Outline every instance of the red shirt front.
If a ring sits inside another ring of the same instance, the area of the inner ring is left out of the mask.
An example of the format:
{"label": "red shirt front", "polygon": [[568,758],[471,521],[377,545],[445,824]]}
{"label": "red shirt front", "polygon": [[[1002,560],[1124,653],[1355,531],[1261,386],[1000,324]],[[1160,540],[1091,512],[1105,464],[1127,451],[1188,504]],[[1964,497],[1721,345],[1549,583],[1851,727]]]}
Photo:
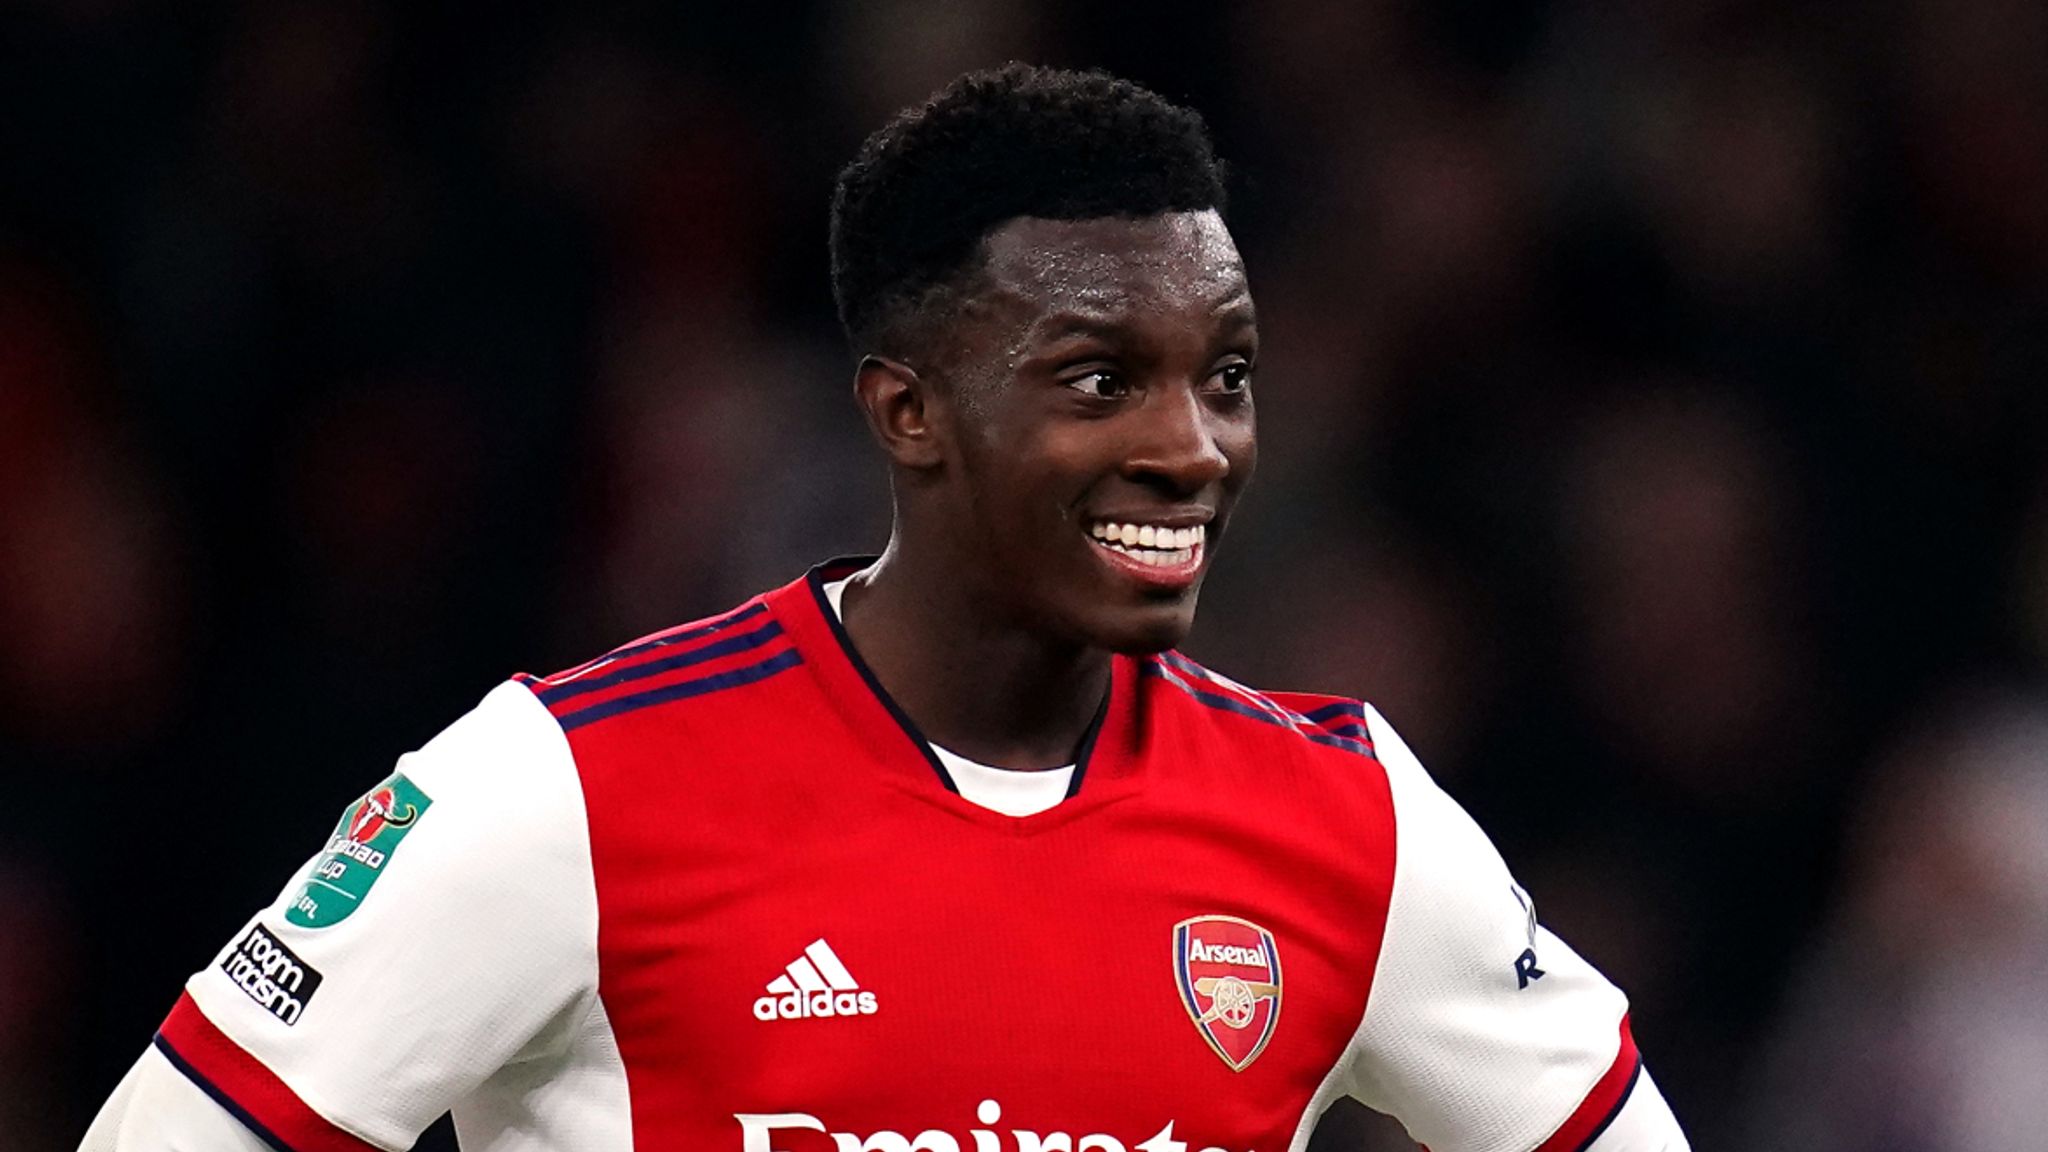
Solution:
{"label": "red shirt front", "polygon": [[1434,1149],[1576,1147],[1619,1105],[1637,1065],[1617,991],[1544,930],[1490,847],[1370,709],[1352,700],[1251,692],[1173,653],[1115,659],[1110,696],[1081,749],[1069,798],[1036,816],[1002,816],[955,795],[939,761],[862,665],[823,599],[825,569],[718,617],[653,636],[572,671],[504,686],[344,816],[344,826],[380,828],[372,843],[339,838],[191,986],[158,1041],[188,1073],[289,1147],[403,1147],[442,1110],[455,1108],[466,1146],[509,1149],[734,1149],[743,1152],[1274,1152],[1302,1147],[1324,1105],[1344,1093],[1397,1116]]}

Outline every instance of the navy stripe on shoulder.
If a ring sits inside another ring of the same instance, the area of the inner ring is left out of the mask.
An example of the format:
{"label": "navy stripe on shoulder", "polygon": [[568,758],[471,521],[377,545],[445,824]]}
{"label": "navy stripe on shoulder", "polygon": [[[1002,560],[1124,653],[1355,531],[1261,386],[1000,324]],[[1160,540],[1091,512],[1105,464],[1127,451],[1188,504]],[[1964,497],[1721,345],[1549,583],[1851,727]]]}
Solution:
{"label": "navy stripe on shoulder", "polygon": [[[1364,726],[1364,705],[1354,701],[1340,701],[1317,708],[1314,713],[1306,715],[1292,711],[1264,694],[1229,681],[1175,651],[1166,651],[1155,658],[1177,669],[1191,680],[1208,686],[1210,695],[1220,696],[1238,706],[1226,710],[1253,709],[1272,722],[1294,729],[1313,742],[1369,755],[1374,755],[1370,731]],[[1323,723],[1321,718],[1355,714],[1361,723],[1339,725]]]}
{"label": "navy stripe on shoulder", "polygon": [[270,1130],[238,1102],[215,1084],[180,1054],[167,1038],[159,1032],[153,1038],[152,1043],[179,1072],[229,1113],[254,1135],[281,1152],[295,1152],[294,1148]]}
{"label": "navy stripe on shoulder", "polygon": [[1309,729],[1301,733],[1312,742],[1337,748],[1360,755],[1370,757],[1374,756],[1374,751],[1370,746],[1351,737],[1319,729]]}
{"label": "navy stripe on shoulder", "polygon": [[1169,650],[1158,654],[1156,658],[1170,665],[1186,676],[1203,683],[1250,706],[1265,712],[1283,721],[1300,719],[1293,714],[1261,694],[1225,681],[1213,672],[1176,651]]}
{"label": "navy stripe on shoulder", "polygon": [[[620,684],[705,662],[763,645],[782,635],[784,631],[780,622],[772,619],[758,627],[681,653],[627,666],[601,675],[585,677],[540,688],[535,693],[552,709],[565,700]],[[682,642],[679,635],[673,642]],[[698,636],[710,634],[699,631]]]}
{"label": "navy stripe on shoulder", "polygon": [[1348,717],[1363,723],[1366,718],[1364,707],[1359,701],[1341,700],[1303,713],[1304,718],[1319,724],[1341,717]]}
{"label": "navy stripe on shoulder", "polygon": [[709,675],[665,685],[590,705],[581,709],[558,714],[558,720],[565,732],[599,721],[644,708],[708,694],[759,682],[802,663],[801,654],[794,648],[788,648],[756,663]]}
{"label": "navy stripe on shoulder", "polygon": [[1195,686],[1162,664],[1148,660],[1144,667],[1145,674],[1164,680],[1207,706],[1277,726],[1287,726],[1280,717],[1227,694],[1209,691]]}
{"label": "navy stripe on shoulder", "polygon": [[674,631],[656,634],[636,640],[583,663],[544,677],[524,677],[528,682],[550,688],[568,683],[591,672],[647,652],[699,639],[716,633],[748,620],[768,610],[764,601],[756,600],[732,611]]}
{"label": "navy stripe on shoulder", "polygon": [[1143,664],[1145,674],[1164,680],[1206,706],[1292,731],[1311,742],[1367,757],[1374,755],[1369,745],[1312,725],[1303,726],[1291,712],[1269,710],[1231,692],[1210,690],[1192,683],[1166,664],[1161,657],[1152,657]]}
{"label": "navy stripe on shoulder", "polygon": [[[1364,705],[1359,701],[1341,700],[1301,713],[1302,719],[1319,726],[1326,731],[1355,739],[1369,746],[1373,743]],[[1336,723],[1340,720],[1348,721],[1343,723]]]}

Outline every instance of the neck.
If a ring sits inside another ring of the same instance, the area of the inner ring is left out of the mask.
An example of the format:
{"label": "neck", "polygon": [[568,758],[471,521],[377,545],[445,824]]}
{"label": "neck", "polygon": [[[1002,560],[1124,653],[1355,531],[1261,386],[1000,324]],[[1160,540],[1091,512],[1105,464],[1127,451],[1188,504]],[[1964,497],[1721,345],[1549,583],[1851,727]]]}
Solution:
{"label": "neck", "polygon": [[847,634],[880,683],[929,740],[972,760],[1013,769],[1043,769],[1068,765],[1109,690],[1111,657],[1107,651],[1051,640],[1042,633],[1006,616],[963,578],[960,564],[934,562],[906,543],[899,531],[879,562],[849,583],[841,605]]}

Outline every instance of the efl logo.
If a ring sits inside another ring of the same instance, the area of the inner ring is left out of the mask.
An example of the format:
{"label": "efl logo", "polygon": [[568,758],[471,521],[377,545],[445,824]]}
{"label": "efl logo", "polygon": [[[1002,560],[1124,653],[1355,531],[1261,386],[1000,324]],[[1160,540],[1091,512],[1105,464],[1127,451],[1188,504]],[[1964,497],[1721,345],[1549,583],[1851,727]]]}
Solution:
{"label": "efl logo", "polygon": [[345,811],[330,838],[326,852],[317,859],[294,896],[285,914],[289,924],[307,928],[325,928],[346,919],[367,896],[390,858],[432,804],[432,800],[402,773],[396,773]]}
{"label": "efl logo", "polygon": [[1209,914],[1185,920],[1175,926],[1173,935],[1174,973],[1186,1009],[1205,1042],[1235,1071],[1242,1071],[1261,1054],[1274,1033],[1281,1004],[1281,972],[1273,935],[1258,925],[1236,917]]}

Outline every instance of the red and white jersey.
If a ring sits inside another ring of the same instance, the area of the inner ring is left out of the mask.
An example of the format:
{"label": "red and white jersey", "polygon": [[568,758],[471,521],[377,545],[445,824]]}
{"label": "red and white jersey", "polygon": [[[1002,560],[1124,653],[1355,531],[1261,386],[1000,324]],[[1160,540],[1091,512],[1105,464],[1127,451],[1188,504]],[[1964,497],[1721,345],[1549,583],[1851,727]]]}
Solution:
{"label": "red and white jersey", "polygon": [[933,753],[867,671],[823,600],[824,569],[723,615],[654,635],[566,673],[504,684],[349,809],[309,868],[192,979],[155,1040],[169,1062],[274,1145],[302,1152],[405,1148],[451,1107],[466,1149],[813,1152],[1300,1152],[1324,1107],[1345,1094],[1394,1117],[1435,1152],[1586,1148],[1642,1080],[1621,993],[1542,926],[1490,843],[1370,708],[1350,700],[1249,691],[1174,653],[1115,659],[1110,697],[1078,756],[1068,799],[1043,813],[1011,817],[963,801]]}

